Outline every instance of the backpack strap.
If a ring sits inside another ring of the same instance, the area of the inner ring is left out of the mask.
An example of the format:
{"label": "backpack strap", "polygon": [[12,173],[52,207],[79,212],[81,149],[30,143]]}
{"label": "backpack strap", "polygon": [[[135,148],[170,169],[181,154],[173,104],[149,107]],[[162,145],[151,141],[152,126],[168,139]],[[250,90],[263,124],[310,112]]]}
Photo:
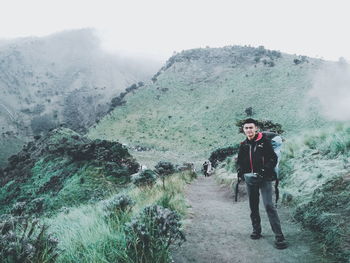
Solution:
{"label": "backpack strap", "polygon": [[275,190],[276,202],[275,200],[276,204],[275,203],[276,206],[277,208],[277,204],[279,197],[279,189],[278,188],[279,182],[278,178],[276,178],[275,185]]}

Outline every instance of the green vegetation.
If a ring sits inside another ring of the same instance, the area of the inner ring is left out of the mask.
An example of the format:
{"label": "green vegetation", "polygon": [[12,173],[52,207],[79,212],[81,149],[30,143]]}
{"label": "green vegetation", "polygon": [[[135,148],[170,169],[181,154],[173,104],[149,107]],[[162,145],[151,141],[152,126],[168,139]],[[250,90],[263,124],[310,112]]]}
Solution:
{"label": "green vegetation", "polygon": [[119,143],[101,140],[91,141],[68,129],[57,129],[34,142],[28,143],[21,152],[9,158],[9,165],[4,170],[5,175],[1,177],[0,200],[0,211],[7,214],[17,202],[25,203],[25,213],[39,213],[54,212],[63,207],[72,206],[78,206],[85,203],[101,200],[118,190],[131,180],[131,175],[137,172],[139,165],[124,146]]}
{"label": "green vegetation", "polygon": [[147,187],[151,187],[152,186],[156,183],[157,177],[156,173],[153,170],[147,169],[133,176],[132,181],[135,185],[143,187],[143,186]]}
{"label": "green vegetation", "polygon": [[218,149],[212,152],[209,158],[209,160],[213,166],[214,167],[216,167],[219,163],[224,161],[225,159],[238,153],[239,145],[239,144],[234,145],[236,146],[231,146],[223,148]]}
{"label": "green vegetation", "polygon": [[164,189],[165,187],[165,177],[170,175],[174,173],[175,172],[175,168],[173,164],[171,162],[161,161],[160,162],[159,161],[155,167],[155,170],[158,175],[162,180],[163,186]]}
{"label": "green vegetation", "polygon": [[349,164],[350,129],[348,125],[339,124],[328,130],[323,129],[315,130],[301,134],[297,134],[293,137],[288,138],[284,144],[282,158],[280,164],[280,171],[281,183],[286,190],[294,196],[303,196],[303,201],[306,197],[310,197],[314,191],[327,181],[332,178],[346,175]]}
{"label": "green vegetation", "polygon": [[[51,131],[43,137],[37,136],[35,141],[28,143],[23,150],[9,159],[9,165],[2,171],[0,194],[0,213],[7,213],[12,218],[29,218],[29,214],[40,216],[46,227],[35,228],[37,223],[15,223],[17,227],[8,228],[9,223],[0,221],[0,228],[3,239],[0,245],[2,260],[9,263],[16,262],[161,262],[170,262],[170,245],[179,244],[185,240],[181,228],[181,218],[185,213],[187,208],[183,195],[184,186],[194,178],[195,174],[188,171],[164,177],[162,182],[153,170],[146,170],[136,174],[140,166],[124,146],[117,142],[102,140],[91,140],[68,129],[63,128]],[[174,166],[161,161],[157,171],[164,176],[175,172]],[[54,243],[50,243],[51,232],[58,238]],[[130,184],[132,177],[135,184]]]}
{"label": "green vegetation", "polygon": [[0,261],[4,263],[29,263],[33,262],[38,263],[44,262],[48,263],[55,262],[59,252],[57,248],[58,240],[51,235],[47,233],[47,226],[43,225],[40,225],[38,220],[27,217],[20,217],[9,215],[1,215],[0,220]]}
{"label": "green vegetation", "polygon": [[295,212],[295,219],[301,222],[304,226],[309,228],[316,232],[322,242],[323,250],[326,256],[331,256],[339,262],[346,262],[350,257],[350,252],[349,248],[350,244],[348,238],[350,234],[349,218],[350,214],[350,200],[349,196],[350,190],[350,184],[349,177],[345,179],[340,177],[329,180],[320,188],[315,190],[311,201],[303,205],[298,206]]}
{"label": "green vegetation", "polygon": [[286,145],[281,163],[281,183],[284,191],[283,198],[284,202],[291,205],[295,209],[294,218],[305,226],[316,232],[322,244],[325,256],[330,256],[338,262],[345,262],[350,256],[349,251],[350,243],[348,238],[350,235],[350,228],[348,222],[350,214],[350,184],[349,180],[350,156],[350,125],[338,124],[334,128],[327,130],[314,131],[302,136],[290,138]]}
{"label": "green vegetation", "polygon": [[[116,108],[96,125],[89,130],[88,134],[89,138],[96,138],[112,140],[119,140],[128,145],[131,152],[140,162],[150,167],[156,165],[159,160],[165,160],[175,163],[194,161],[197,167],[216,149],[226,147],[242,140],[241,135],[237,134],[235,125],[236,121],[245,118],[250,114],[254,118],[261,120],[272,120],[282,125],[287,133],[294,132],[310,127],[322,127],[328,122],[320,115],[319,106],[316,101],[306,99],[308,92],[312,86],[312,77],[322,64],[327,63],[320,60],[308,58],[308,62],[298,65],[293,62],[295,56],[269,51],[263,48],[241,47],[234,46],[221,48],[195,49],[182,52],[170,58],[151,84],[146,85],[124,96],[126,103]],[[254,60],[256,56],[274,61],[274,66],[270,67]],[[251,97],[260,98],[255,101],[251,111],[246,111],[252,104]],[[149,149],[144,151],[131,150],[138,146]]]}
{"label": "green vegetation", "polygon": [[[55,234],[60,242],[58,246],[62,251],[57,259],[57,262],[160,262],[170,262],[169,243],[173,244],[182,240],[180,220],[179,215],[184,216],[187,209],[183,194],[185,185],[194,178],[195,174],[188,172],[181,172],[166,178],[166,189],[164,190],[159,180],[153,187],[145,188],[140,188],[132,185],[120,192],[117,196],[113,196],[109,199],[96,203],[68,209],[44,221],[50,226],[49,230]],[[126,209],[115,208],[129,198],[133,201],[127,201]],[[172,197],[168,203],[163,201],[169,193]],[[144,234],[138,231],[143,224],[145,228]],[[163,229],[157,220],[163,220]],[[113,210],[114,217],[110,215],[109,208]],[[150,242],[146,244],[142,243],[145,238]],[[161,202],[163,207],[151,205],[157,205]],[[129,196],[121,198],[121,194]]]}
{"label": "green vegetation", "polygon": [[180,230],[181,224],[179,215],[175,212],[157,205],[146,206],[130,223],[129,222],[126,226],[128,248],[133,252],[131,253],[133,262],[147,262],[151,263],[156,262],[170,262],[169,251],[170,245],[178,241],[180,245],[185,240],[184,233]]}

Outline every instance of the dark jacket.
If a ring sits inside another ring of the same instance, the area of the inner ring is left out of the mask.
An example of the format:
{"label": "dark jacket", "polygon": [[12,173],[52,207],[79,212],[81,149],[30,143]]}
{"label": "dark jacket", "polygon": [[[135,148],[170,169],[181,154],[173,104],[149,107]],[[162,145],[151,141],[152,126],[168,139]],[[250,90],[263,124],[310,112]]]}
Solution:
{"label": "dark jacket", "polygon": [[240,146],[236,164],[238,176],[242,178],[244,173],[251,173],[253,172],[262,175],[265,180],[271,181],[276,179],[276,173],[274,169],[277,163],[277,156],[274,151],[270,140],[265,137],[262,133],[258,133],[253,140],[248,140],[248,138],[242,142]]}

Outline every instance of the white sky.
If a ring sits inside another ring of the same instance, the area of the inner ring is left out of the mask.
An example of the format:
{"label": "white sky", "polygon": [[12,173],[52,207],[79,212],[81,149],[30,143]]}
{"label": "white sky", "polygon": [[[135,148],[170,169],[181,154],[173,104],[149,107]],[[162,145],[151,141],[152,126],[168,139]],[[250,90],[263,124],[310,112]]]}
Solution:
{"label": "white sky", "polygon": [[174,51],[207,46],[214,47],[219,47],[227,45],[249,45],[256,46],[263,45],[267,48],[274,49],[293,54],[299,54],[335,60],[342,56],[350,61],[350,9],[346,3],[350,1],[334,0],[239,0],[172,0],[57,0],[0,0],[0,39],[30,36],[44,36],[58,31],[90,27],[96,29],[102,40],[103,46],[109,50],[115,50],[147,55],[164,60],[171,56]]}

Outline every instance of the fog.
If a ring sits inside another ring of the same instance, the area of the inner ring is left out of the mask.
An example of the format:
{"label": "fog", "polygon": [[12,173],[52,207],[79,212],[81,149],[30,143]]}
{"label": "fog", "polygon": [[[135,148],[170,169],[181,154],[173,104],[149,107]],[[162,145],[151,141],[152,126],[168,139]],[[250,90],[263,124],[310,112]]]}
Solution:
{"label": "fog", "polygon": [[32,66],[40,66],[41,62],[44,67],[47,62],[54,62],[58,72],[67,68],[88,67],[92,66],[95,70],[99,66],[104,69],[110,67],[109,72],[116,68],[122,69],[126,72],[133,72],[139,79],[144,81],[146,77],[151,76],[156,73],[161,66],[161,61],[151,57],[134,55],[120,51],[110,52],[103,49],[101,40],[96,30],[91,28],[84,28],[86,29],[69,30],[58,32],[45,37],[31,37],[17,38],[9,40],[0,40],[0,51],[6,51],[15,49],[20,50],[26,62],[36,64]]}
{"label": "fog", "polygon": [[350,120],[350,66],[344,59],[340,59],[338,62],[326,63],[317,71],[313,79],[313,85],[310,91],[310,95],[316,98],[320,101],[322,108],[323,113],[327,118],[331,120],[346,121]]}

